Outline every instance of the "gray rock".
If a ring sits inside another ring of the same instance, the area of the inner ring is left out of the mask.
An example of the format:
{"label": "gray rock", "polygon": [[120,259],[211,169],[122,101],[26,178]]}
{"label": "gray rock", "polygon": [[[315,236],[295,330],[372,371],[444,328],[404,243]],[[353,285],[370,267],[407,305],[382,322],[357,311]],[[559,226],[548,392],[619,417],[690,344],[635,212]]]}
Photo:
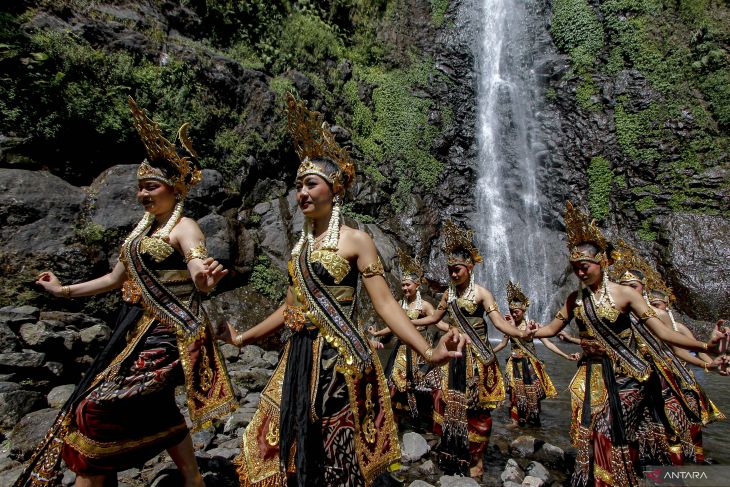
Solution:
{"label": "gray rock", "polygon": [[0,350],[7,352],[20,351],[22,347],[20,341],[16,335],[11,329],[5,322],[0,322]]}
{"label": "gray rock", "polygon": [[401,453],[403,461],[407,463],[415,462],[427,454],[430,449],[428,444],[424,438],[420,434],[413,432],[408,432],[403,435],[401,446]]}
{"label": "gray rock", "polygon": [[111,330],[106,324],[97,324],[80,331],[80,336],[81,342],[86,345],[86,351],[91,352],[101,349],[108,341],[111,335]]}
{"label": "gray rock", "polygon": [[505,481],[507,482],[503,482],[502,487],[519,487],[523,484],[510,481]]}
{"label": "gray rock", "polygon": [[133,479],[139,476],[140,474],[140,469],[138,468],[132,468],[119,472],[118,473],[118,477],[121,479]]}
{"label": "gray rock", "polygon": [[62,483],[63,487],[70,487],[74,485],[76,480],[76,473],[69,469],[65,469],[62,479]]}
{"label": "gray rock", "polygon": [[409,484],[408,487],[435,487],[430,484],[424,481],[420,480],[415,480]]}
{"label": "gray rock", "polygon": [[234,345],[228,344],[222,344],[220,348],[222,354],[227,361],[231,361],[237,359],[240,353],[240,349]]}
{"label": "gray rock", "polygon": [[422,464],[417,467],[417,470],[422,474],[428,476],[436,474],[437,470],[436,466],[435,465],[432,460],[427,460]]}
{"label": "gray rock", "polygon": [[211,426],[210,428],[199,431],[193,434],[192,438],[195,450],[205,450],[209,448],[215,436],[214,430]]}
{"label": "gray rock", "polygon": [[91,216],[92,222],[106,229],[126,229],[135,225],[140,219],[144,212],[136,199],[136,192],[137,182],[136,178],[137,164],[113,166],[105,171],[95,179],[91,186],[92,211]]}
{"label": "gray rock", "polygon": [[248,346],[241,348],[238,361],[241,367],[265,367],[267,364],[262,358],[264,351],[259,347],[255,345],[248,345]]}
{"label": "gray rock", "polygon": [[63,338],[63,346],[66,351],[73,353],[78,351],[80,347],[81,341],[80,332],[72,330],[63,330],[56,333]]}
{"label": "gray rock", "polygon": [[0,485],[9,486],[13,485],[23,471],[24,467],[22,465],[0,472]]}
{"label": "gray rock", "polygon": [[14,427],[10,436],[12,451],[21,458],[25,459],[30,455],[39,442],[43,439],[50,428],[53,424],[58,414],[58,410],[49,408],[38,410],[24,416]]}
{"label": "gray rock", "polygon": [[246,420],[244,411],[239,408],[227,419],[224,425],[223,432],[227,434],[231,434],[241,427],[245,427],[250,421],[250,417]]}
{"label": "gray rock", "polygon": [[273,351],[268,351],[263,354],[262,359],[266,362],[273,367],[277,364],[279,359],[279,355],[277,352]]}
{"label": "gray rock", "polygon": [[526,457],[530,456],[535,453],[535,438],[531,436],[527,435],[521,435],[512,442],[510,446],[510,450],[515,454],[521,457]]}
{"label": "gray rock", "polygon": [[0,393],[3,393],[15,391],[22,389],[20,385],[14,382],[10,382],[2,381],[0,383]]}
{"label": "gray rock", "polygon": [[11,428],[15,426],[21,418],[32,410],[36,409],[41,402],[43,397],[39,392],[22,390],[17,390],[8,392],[0,393],[0,427],[5,428]]}
{"label": "gray rock", "polygon": [[64,370],[64,366],[62,363],[54,361],[47,361],[44,365],[44,369],[51,373],[54,377],[58,378],[62,375]]}
{"label": "gray rock", "polygon": [[218,456],[230,460],[234,459],[240,452],[240,448],[230,448],[219,447],[206,451],[212,457]]}
{"label": "gray rock", "polygon": [[510,481],[519,484],[524,480],[525,474],[514,459],[509,459],[506,464],[505,468],[501,474],[500,479],[504,482]]}
{"label": "gray rock", "polygon": [[71,384],[65,384],[67,385],[56,386],[48,393],[47,398],[48,405],[52,408],[59,409],[63,406],[75,389],[75,385]]}
{"label": "gray rock", "polygon": [[[63,323],[62,329],[68,329],[69,326],[80,330],[98,324],[104,324],[104,321],[98,318],[82,313],[58,311],[50,310],[52,311],[44,311],[40,313],[40,319],[47,322]],[[60,331],[58,328],[56,331]]]}
{"label": "gray rock", "polygon": [[550,466],[559,467],[564,464],[564,451],[560,448],[549,443],[544,443],[535,453],[534,458],[538,461]]}
{"label": "gray rock", "polygon": [[47,352],[56,350],[63,345],[63,338],[53,331],[52,327],[42,320],[36,323],[27,323],[22,325],[19,330],[19,335],[28,346],[38,351]]}
{"label": "gray rock", "polygon": [[525,468],[526,475],[535,478],[539,479],[546,484],[550,479],[551,476],[549,471],[539,462],[533,461]]}
{"label": "gray rock", "polygon": [[8,456],[2,456],[0,459],[0,472],[3,472],[14,468],[20,465],[21,464]]}
{"label": "gray rock", "polygon": [[547,483],[541,479],[536,477],[530,476],[526,476],[522,483],[522,486],[535,487],[541,487]]}
{"label": "gray rock", "polygon": [[34,322],[38,320],[40,315],[40,310],[35,307],[27,305],[22,306],[8,306],[0,308],[0,321],[16,329],[21,325],[25,323]]}
{"label": "gray rock", "polygon": [[439,480],[439,487],[470,487],[474,486],[477,487],[480,485],[473,478],[460,476],[442,476]]}
{"label": "gray rock", "polygon": [[44,353],[41,353],[30,350],[25,350],[21,352],[1,353],[0,356],[0,371],[5,372],[28,372],[42,367],[46,357]]}
{"label": "gray rock", "polygon": [[230,372],[231,379],[239,385],[253,391],[261,391],[265,387],[273,373],[270,369],[257,368],[253,368],[248,370],[235,370]]}
{"label": "gray rock", "polygon": [[270,201],[257,204],[253,209],[253,213],[260,218],[258,233],[260,241],[260,246],[269,257],[274,265],[280,269],[286,269],[287,261],[291,248],[288,236],[287,226],[288,214],[284,198],[277,198]]}
{"label": "gray rock", "polygon": [[235,231],[226,217],[215,214],[210,214],[197,221],[206,238],[206,246],[211,257],[228,262],[233,262],[236,245],[236,240]]}

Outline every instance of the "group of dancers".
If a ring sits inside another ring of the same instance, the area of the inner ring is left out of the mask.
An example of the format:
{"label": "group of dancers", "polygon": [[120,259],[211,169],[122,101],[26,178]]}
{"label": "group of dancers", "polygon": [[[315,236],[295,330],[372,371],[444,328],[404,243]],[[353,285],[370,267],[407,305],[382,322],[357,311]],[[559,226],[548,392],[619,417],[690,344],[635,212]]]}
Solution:
{"label": "group of dancers", "polygon": [[[510,415],[516,424],[539,425],[540,401],[557,393],[532,342],[537,337],[553,352],[580,365],[570,385],[572,404],[571,441],[578,451],[572,485],[636,486],[642,466],[702,461],[701,427],[722,417],[687,368],[687,363],[726,373],[725,330],[716,329],[708,343],[698,341],[670,313],[671,293],[631,247],[614,248],[588,216],[568,203],[565,217],[571,265],[580,283],[551,322],[542,326],[526,318],[530,301],[517,283],[507,284],[509,315],[503,317],[491,292],[474,282],[474,266],[483,261],[469,231],[449,221],[442,226],[450,284],[436,308],[419,295],[424,272],[416,260],[400,252],[403,299],[397,303],[387,284],[376,247],[368,234],[342,224],[340,212],[346,190],[353,182],[356,169],[348,151],[338,145],[322,115],[288,95],[288,126],[300,160],[296,178],[297,202],[305,217],[301,237],[290,252],[288,289],[284,303],[264,320],[240,334],[230,323],[213,327],[201,305],[201,296],[215,287],[228,271],[207,253],[204,236],[195,221],[183,216],[184,196],[202,177],[184,124],[174,144],[163,138],[159,126],[130,98],[134,123],[149,156],[138,168],[138,199],[145,209],[144,217],[124,241],[118,263],[108,275],[86,282],[64,285],[50,271],[40,274],[37,283],[55,296],[73,298],[121,289],[124,304],[110,341],[85,374],[15,485],[24,487],[55,485],[61,480],[62,460],[75,472],[77,487],[113,486],[117,472],[139,465],[166,449],[180,471],[185,487],[203,486],[188,426],[174,399],[175,387],[184,385],[192,430],[202,428],[236,409],[234,393],[216,339],[242,347],[280,331],[283,345],[274,373],[261,394],[257,411],[244,431],[237,465],[241,486],[368,486],[397,468],[401,457],[396,419],[429,415],[440,438],[438,463],[446,473],[480,477],[491,430],[491,411],[509,396]],[[365,288],[386,329],[363,329],[357,318],[361,287]],[[376,354],[376,336],[392,333],[398,340],[384,371]],[[545,339],[557,335],[580,344],[582,354],[567,354]],[[488,322],[506,337],[494,350],[487,337]],[[510,345],[511,352],[503,373],[494,352]],[[580,337],[563,334],[563,328],[574,319]]]}

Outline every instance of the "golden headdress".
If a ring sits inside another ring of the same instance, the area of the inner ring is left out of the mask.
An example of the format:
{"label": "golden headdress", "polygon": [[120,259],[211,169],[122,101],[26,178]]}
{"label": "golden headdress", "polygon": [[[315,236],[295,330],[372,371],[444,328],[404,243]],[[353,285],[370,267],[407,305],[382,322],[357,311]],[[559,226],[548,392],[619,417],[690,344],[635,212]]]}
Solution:
{"label": "golden headdress", "polygon": [[399,248],[397,248],[397,251],[400,263],[401,273],[401,280],[406,282],[406,280],[421,284],[423,280],[424,272],[422,268],[415,259]]}
{"label": "golden headdress", "polygon": [[[341,194],[353,183],[355,175],[355,167],[348,150],[339,146],[335,139],[335,135],[331,132],[321,113],[307,109],[302,101],[297,101],[291,92],[287,94],[287,101],[288,129],[293,139],[295,150],[301,161],[297,173],[297,178],[310,174],[315,174],[323,178],[331,184],[335,194]],[[339,167],[338,171],[330,172],[317,160],[329,160]]]}
{"label": "golden headdress", "polygon": [[530,303],[529,299],[523,292],[519,283],[514,283],[510,280],[508,283],[506,288],[507,292],[507,298],[509,309],[520,309],[525,310],[529,307]]}
{"label": "golden headdress", "polygon": [[138,106],[132,97],[128,97],[128,101],[133,117],[133,123],[146,149],[148,156],[140,165],[137,172],[137,180],[154,179],[173,187],[178,193],[184,196],[190,188],[198,184],[202,178],[202,174],[195,161],[197,157],[187,133],[189,127],[188,123],[183,124],[178,131],[177,140],[180,144],[180,149],[163,137],[159,125],[148,117],[145,111]]}
{"label": "golden headdress", "polygon": [[[598,228],[595,220],[590,220],[588,215],[574,207],[569,200],[566,204],[565,221],[566,230],[571,262],[587,261],[600,264],[605,268],[609,262],[607,253],[609,250],[610,244]],[[591,244],[598,248],[598,253],[594,256],[577,248],[582,244]]]}
{"label": "golden headdress", "polygon": [[671,306],[676,299],[676,298],[671,287],[666,284],[663,279],[660,278],[655,280],[651,280],[646,284],[649,289],[649,296],[650,302],[659,301],[664,302],[667,306]]}
{"label": "golden headdress", "polygon": [[641,257],[637,249],[636,249],[623,240],[619,240],[615,247],[619,257],[611,266],[610,276],[613,281],[625,284],[632,282],[638,282],[647,288],[649,280],[656,281],[659,276],[657,272],[645,259]]}
{"label": "golden headdress", "polygon": [[445,240],[444,249],[447,255],[447,265],[468,265],[482,262],[482,258],[478,250],[473,243],[473,230],[469,229],[461,229],[452,220],[446,220],[443,231]]}

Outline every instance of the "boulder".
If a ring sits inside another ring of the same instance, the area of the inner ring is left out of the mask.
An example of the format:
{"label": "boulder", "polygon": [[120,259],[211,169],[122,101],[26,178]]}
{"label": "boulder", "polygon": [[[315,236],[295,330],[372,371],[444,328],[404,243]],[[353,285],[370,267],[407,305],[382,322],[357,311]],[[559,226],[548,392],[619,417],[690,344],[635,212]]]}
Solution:
{"label": "boulder", "polygon": [[61,408],[72,394],[75,388],[75,384],[67,384],[54,387],[48,394],[46,399],[48,403],[49,407],[57,409]]}
{"label": "boulder", "polygon": [[91,221],[105,229],[125,230],[136,225],[145,212],[136,200],[137,184],[136,174],[139,164],[115,165],[101,173],[93,182],[91,186]]}
{"label": "boulder", "polygon": [[541,479],[536,477],[530,476],[526,476],[522,483],[522,486],[533,487],[541,487],[547,483]]}
{"label": "boulder", "polygon": [[0,349],[4,352],[16,352],[21,350],[21,343],[16,335],[8,325],[4,322],[0,321]]}
{"label": "boulder", "polygon": [[408,432],[403,435],[401,446],[401,452],[402,458],[405,463],[411,463],[418,460],[428,453],[430,448],[426,440],[420,434],[413,432]]}
{"label": "boulder", "polygon": [[206,246],[210,256],[220,261],[229,262],[235,262],[236,237],[235,231],[226,217],[216,214],[209,214],[197,221],[206,239]]}
{"label": "boulder", "polygon": [[46,352],[53,352],[64,346],[64,338],[54,331],[52,325],[44,321],[39,321],[36,323],[27,323],[20,326],[19,334],[27,346],[32,348],[37,351]]}
{"label": "boulder", "polygon": [[460,476],[442,476],[439,480],[439,487],[478,487],[479,483],[475,480],[473,478]]}
{"label": "boulder", "polygon": [[550,480],[551,476],[550,472],[540,463],[534,461],[529,463],[525,469],[526,476],[540,479],[543,483],[547,483]]}
{"label": "boulder", "polygon": [[257,368],[251,368],[253,369],[237,370],[231,370],[230,373],[231,378],[236,384],[252,391],[261,391],[265,387],[274,371],[269,369]]}
{"label": "boulder", "polygon": [[80,340],[85,346],[87,353],[93,355],[105,345],[111,336],[111,330],[106,324],[97,324],[80,331]]}
{"label": "boulder", "polygon": [[524,480],[525,474],[514,459],[509,459],[506,464],[505,468],[501,474],[500,479],[504,482],[510,481],[519,484]]}
{"label": "boulder", "polygon": [[424,481],[420,480],[415,480],[409,484],[408,483],[408,487],[434,487],[430,484]]}
{"label": "boulder", "polygon": [[208,449],[206,453],[212,457],[216,457],[216,456],[224,458],[228,460],[233,460],[240,452],[240,448],[228,448],[218,447],[209,450]]}
{"label": "boulder", "polygon": [[564,464],[565,453],[562,449],[549,443],[543,443],[533,456],[536,460],[552,467],[559,468]]}
{"label": "boulder", "polygon": [[32,412],[24,416],[14,427],[10,436],[12,450],[19,458],[26,459],[32,452],[37,445],[45,436],[59,414],[57,409],[48,408]]}
{"label": "boulder", "polygon": [[24,306],[7,306],[0,309],[0,322],[16,330],[23,324],[37,321],[39,319],[40,311],[38,308],[26,305]]}
{"label": "boulder", "polygon": [[535,438],[531,436],[527,435],[521,435],[512,442],[510,446],[510,450],[513,454],[524,458],[533,455],[535,452]]}
{"label": "boulder", "polygon": [[417,467],[418,472],[426,476],[435,475],[437,471],[436,467],[432,460],[427,460],[422,464]]}
{"label": "boulder", "polygon": [[44,353],[36,352],[32,350],[25,350],[21,352],[0,353],[0,372],[14,372],[29,373],[33,371],[36,371],[42,367],[45,361],[46,356]]}

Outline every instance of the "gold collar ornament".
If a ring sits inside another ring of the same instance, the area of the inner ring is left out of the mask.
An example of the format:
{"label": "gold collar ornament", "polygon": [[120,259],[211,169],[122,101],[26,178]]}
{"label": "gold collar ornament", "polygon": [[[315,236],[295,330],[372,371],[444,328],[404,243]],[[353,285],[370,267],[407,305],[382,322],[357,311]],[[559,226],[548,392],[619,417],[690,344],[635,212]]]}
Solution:
{"label": "gold collar ornament", "polygon": [[519,283],[514,283],[510,280],[508,283],[506,288],[507,292],[507,298],[509,309],[519,309],[526,311],[530,304],[530,300],[523,292]]}
{"label": "gold collar ornament", "polygon": [[[609,265],[609,261],[607,253],[610,245],[606,238],[597,226],[595,219],[590,219],[588,215],[577,208],[569,201],[566,204],[566,210],[564,218],[570,255],[570,262],[577,262],[585,261],[599,264],[605,268]],[[582,244],[591,244],[598,248],[598,253],[594,256],[577,248]],[[613,252],[610,257],[615,258]]]}
{"label": "gold collar ornament", "polygon": [[[197,157],[187,132],[189,128],[189,123],[183,124],[178,131],[177,137],[181,150],[179,151],[175,145],[162,136],[161,130],[158,124],[148,117],[145,111],[138,106],[133,98],[129,96],[128,101],[133,117],[133,124],[145,147],[148,157],[140,165],[137,172],[137,180],[151,179],[156,180],[173,187],[178,195],[184,197],[190,189],[201,181],[202,174],[195,161]],[[167,174],[159,165],[169,165],[174,174]],[[183,156],[179,152],[188,154]]]}
{"label": "gold collar ornament", "polygon": [[447,255],[447,265],[472,265],[483,261],[482,257],[473,242],[473,230],[469,229],[462,229],[455,224],[452,220],[447,220],[444,225],[443,234],[444,232],[444,250]]}
{"label": "gold collar ornament", "polygon": [[[297,101],[291,92],[287,94],[287,102],[288,128],[294,142],[295,151],[299,157],[300,163],[297,172],[297,178],[312,174],[320,176],[332,185],[334,193],[340,195],[353,183],[355,175],[355,166],[347,149],[340,146],[336,141],[334,133],[330,129],[328,123],[324,121],[324,117],[320,112],[308,110],[303,101]],[[328,160],[334,163],[339,169],[335,172],[329,172],[316,160]]]}

